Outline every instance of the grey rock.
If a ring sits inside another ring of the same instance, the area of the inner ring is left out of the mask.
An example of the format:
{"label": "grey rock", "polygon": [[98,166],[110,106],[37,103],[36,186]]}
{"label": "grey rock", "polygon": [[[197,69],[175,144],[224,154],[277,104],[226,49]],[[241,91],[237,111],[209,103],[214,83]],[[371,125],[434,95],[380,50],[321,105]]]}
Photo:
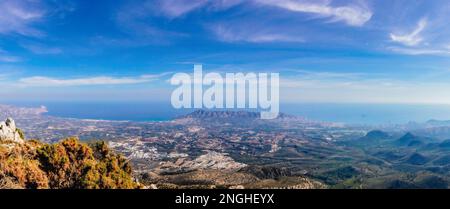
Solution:
{"label": "grey rock", "polygon": [[24,143],[24,139],[22,138],[17,130],[14,120],[11,118],[7,118],[5,122],[0,122],[0,142],[7,142]]}

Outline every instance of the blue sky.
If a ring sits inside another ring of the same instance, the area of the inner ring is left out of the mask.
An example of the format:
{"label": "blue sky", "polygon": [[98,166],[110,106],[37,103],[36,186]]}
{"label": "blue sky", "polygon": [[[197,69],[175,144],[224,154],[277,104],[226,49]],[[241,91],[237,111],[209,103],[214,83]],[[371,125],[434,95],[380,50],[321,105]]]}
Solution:
{"label": "blue sky", "polygon": [[174,72],[191,72],[194,64],[204,64],[204,71],[233,72],[279,72],[281,77],[281,101],[288,103],[321,102],[330,103],[450,103],[450,3],[446,0],[217,0],[145,0],[123,1],[97,0],[93,1],[59,0],[0,0],[0,76],[2,101],[11,100],[129,100],[167,101],[173,88],[167,81]]}

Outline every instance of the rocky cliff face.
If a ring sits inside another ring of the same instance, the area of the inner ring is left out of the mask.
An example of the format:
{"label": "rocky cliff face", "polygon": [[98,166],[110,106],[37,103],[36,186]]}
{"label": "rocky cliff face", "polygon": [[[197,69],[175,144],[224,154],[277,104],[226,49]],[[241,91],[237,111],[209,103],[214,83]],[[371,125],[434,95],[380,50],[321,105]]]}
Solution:
{"label": "rocky cliff face", "polygon": [[24,143],[24,140],[16,127],[14,120],[10,118],[9,118],[4,122],[0,122],[0,142],[7,142]]}

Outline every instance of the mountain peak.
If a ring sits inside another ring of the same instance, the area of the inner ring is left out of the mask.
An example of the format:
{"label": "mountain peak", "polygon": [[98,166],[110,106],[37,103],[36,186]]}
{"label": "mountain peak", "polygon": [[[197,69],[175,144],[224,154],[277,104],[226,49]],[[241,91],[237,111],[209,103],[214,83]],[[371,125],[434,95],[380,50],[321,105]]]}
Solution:
{"label": "mountain peak", "polygon": [[414,138],[417,137],[410,132],[408,132],[401,138]]}
{"label": "mountain peak", "polygon": [[404,146],[416,146],[420,144],[423,144],[426,139],[427,138],[417,136],[409,132],[407,133],[397,140],[397,145]]}
{"label": "mountain peak", "polygon": [[365,136],[365,138],[374,139],[384,139],[389,137],[389,134],[385,132],[378,130],[371,130],[373,131],[369,131]]}

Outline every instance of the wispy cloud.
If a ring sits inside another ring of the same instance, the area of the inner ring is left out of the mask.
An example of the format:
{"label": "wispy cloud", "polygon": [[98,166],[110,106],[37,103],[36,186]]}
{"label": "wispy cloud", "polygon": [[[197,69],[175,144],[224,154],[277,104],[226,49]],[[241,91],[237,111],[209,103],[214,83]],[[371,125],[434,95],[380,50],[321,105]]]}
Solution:
{"label": "wispy cloud", "polygon": [[208,0],[192,0],[188,1],[182,0],[158,0],[153,4],[157,5],[157,11],[161,12],[165,16],[173,18],[181,16],[200,8],[207,7],[211,11],[224,10],[243,3],[254,3],[258,5],[263,5],[281,8],[287,10],[294,12],[298,12],[316,14],[322,17],[330,18],[330,21],[335,22],[341,21],[352,26],[361,26],[371,19],[372,15],[372,11],[365,5],[359,4],[351,4],[344,6],[332,6],[330,1],[318,0],[314,1],[306,0],[250,0],[246,1],[240,0],[218,0],[214,1]]}
{"label": "wispy cloud", "polygon": [[323,17],[328,18],[333,22],[341,21],[351,26],[362,26],[371,19],[373,14],[372,11],[365,6],[357,5],[338,6],[334,6],[330,5],[330,1],[317,1],[295,0],[253,0],[258,3],[277,7],[291,11],[296,12],[316,14]]}
{"label": "wispy cloud", "polygon": [[22,60],[20,57],[10,55],[9,53],[4,50],[0,48],[0,62],[8,63],[12,63],[19,62]]}
{"label": "wispy cloud", "polygon": [[164,14],[163,15],[174,18],[174,17],[178,17],[190,12],[205,5],[210,1],[206,0],[191,0],[187,1],[183,0],[157,0],[156,4],[159,4],[159,11]]}
{"label": "wispy cloud", "polygon": [[205,8],[211,11],[220,11],[225,10],[243,3],[246,2],[250,2],[253,0],[192,0],[155,0],[157,1],[152,0],[151,3],[154,7],[153,8],[155,13],[161,15],[165,16],[169,18],[176,18],[181,17],[189,13],[199,9]]}
{"label": "wispy cloud", "polygon": [[426,28],[427,24],[428,23],[426,18],[422,18],[417,24],[416,28],[411,32],[409,33],[400,35],[392,33],[390,35],[391,40],[408,46],[415,46],[419,44],[423,41],[423,37],[421,36],[421,32]]}
{"label": "wispy cloud", "polygon": [[219,23],[211,26],[209,26],[211,30],[219,40],[226,42],[245,42],[258,43],[281,42],[304,42],[303,38],[293,34],[285,33],[275,30],[271,31],[269,27],[259,27],[256,25],[248,26],[254,28],[251,30],[246,30],[242,27],[249,27],[242,25],[232,25]]}
{"label": "wispy cloud", "polygon": [[337,72],[319,71],[299,70],[291,70],[292,72],[297,73],[297,76],[300,76],[305,79],[321,80],[328,79],[343,79],[347,80],[354,79],[361,79],[368,76],[366,73],[350,72]]}
{"label": "wispy cloud", "polygon": [[411,55],[443,55],[447,56],[450,55],[450,49],[443,49],[425,48],[421,48],[401,47],[388,47],[389,50],[400,54]]}
{"label": "wispy cloud", "polygon": [[[316,34],[309,28],[303,28],[302,25],[298,25],[298,21],[305,21],[305,19],[301,19],[293,13],[302,13],[314,15],[320,18],[327,18],[329,22],[343,22],[351,26],[361,26],[371,19],[372,15],[372,11],[367,6],[362,3],[357,4],[349,1],[346,6],[332,6],[333,1],[325,0],[312,1],[306,0],[250,0],[245,2],[247,6],[246,14],[245,18],[236,19],[230,18],[229,20],[207,24],[208,29],[220,40],[226,42],[272,43],[278,43],[282,42],[291,43],[297,43],[304,42]],[[257,17],[251,13],[258,14],[259,10],[263,11],[268,8],[273,12],[264,17]],[[236,6],[243,2],[234,2]],[[285,11],[272,11],[281,9]],[[317,36],[311,38],[313,39],[317,37]]]}
{"label": "wispy cloud", "polygon": [[12,63],[19,62],[22,60],[20,57],[12,56],[4,55],[0,54],[0,62]]}
{"label": "wispy cloud", "polygon": [[[173,37],[176,33],[165,30],[152,23],[159,18],[167,18],[176,21],[185,17],[196,11],[202,11],[204,15],[210,15],[218,11],[222,12],[231,8],[239,6],[240,15],[250,18],[252,23],[248,23],[245,18],[238,21],[233,21],[233,17],[229,19],[225,17],[217,22],[210,21],[200,22],[201,25],[207,25],[208,29],[220,40],[226,42],[241,42],[260,43],[283,42],[305,42],[304,38],[300,35],[301,31],[296,24],[294,20],[299,17],[293,17],[293,13],[302,13],[314,15],[320,18],[326,18],[328,22],[343,22],[347,25],[354,26],[362,26],[371,19],[373,14],[370,8],[363,1],[352,1],[348,2],[344,5],[339,5],[335,1],[329,0],[319,0],[315,1],[307,0],[217,0],[193,0],[189,1],[181,0],[158,0],[150,1],[142,0],[138,5],[134,4],[130,4],[121,9],[117,17],[118,23],[129,31],[137,31],[141,36],[146,34],[154,39],[160,37]],[[283,27],[276,23],[268,17],[258,17],[260,12],[268,8],[275,11],[271,15],[278,13],[280,8],[285,11],[280,12],[286,17],[291,16],[292,21],[280,20]],[[254,25],[256,18],[258,22]],[[266,22],[261,20],[266,18]]]}
{"label": "wispy cloud", "polygon": [[61,49],[57,47],[50,47],[38,44],[22,44],[21,46],[26,49],[30,51],[35,54],[42,55],[49,55],[60,54],[63,52],[62,49]]}
{"label": "wispy cloud", "polygon": [[[156,21],[158,15],[163,15],[166,9],[162,8],[162,4],[166,4],[165,1],[150,1],[144,0],[142,1],[133,1],[122,6],[115,16],[116,23],[126,36],[117,37],[99,36],[92,38],[97,40],[96,42],[113,46],[115,45],[122,46],[143,46],[153,44],[165,44],[171,41],[171,38],[186,36],[185,34],[178,31],[165,29],[157,26]],[[190,10],[186,10],[183,12],[187,12]],[[181,8],[179,12],[181,15]],[[180,3],[180,1],[174,1]],[[180,4],[178,7],[182,7]],[[176,11],[172,12],[176,14]]]}
{"label": "wispy cloud", "polygon": [[[391,41],[399,43],[404,46],[390,46],[386,48],[393,52],[401,54],[410,55],[429,55],[450,56],[450,48],[444,44],[442,44],[442,41],[446,41],[448,39],[440,40],[433,40],[432,36],[435,36],[441,32],[445,34],[446,30],[442,31],[436,30],[435,25],[434,29],[428,22],[429,22],[427,18],[421,18],[418,22],[415,28],[412,32],[405,34],[399,35],[391,33],[390,35]],[[429,37],[425,37],[423,33],[425,29],[435,31],[432,33],[428,33],[427,36]]]}
{"label": "wispy cloud", "polygon": [[33,27],[33,24],[41,20],[45,16],[45,11],[39,1],[33,0],[4,0],[0,2],[0,34],[5,34],[14,33],[26,36],[41,36],[45,33]]}
{"label": "wispy cloud", "polygon": [[136,84],[147,83],[155,80],[167,74],[166,72],[162,74],[147,75],[143,75],[136,77],[114,77],[106,76],[88,77],[69,79],[51,78],[53,77],[38,76],[28,77],[19,79],[18,85],[24,87],[43,87],[66,86],[84,86],[107,85],[119,85]]}

